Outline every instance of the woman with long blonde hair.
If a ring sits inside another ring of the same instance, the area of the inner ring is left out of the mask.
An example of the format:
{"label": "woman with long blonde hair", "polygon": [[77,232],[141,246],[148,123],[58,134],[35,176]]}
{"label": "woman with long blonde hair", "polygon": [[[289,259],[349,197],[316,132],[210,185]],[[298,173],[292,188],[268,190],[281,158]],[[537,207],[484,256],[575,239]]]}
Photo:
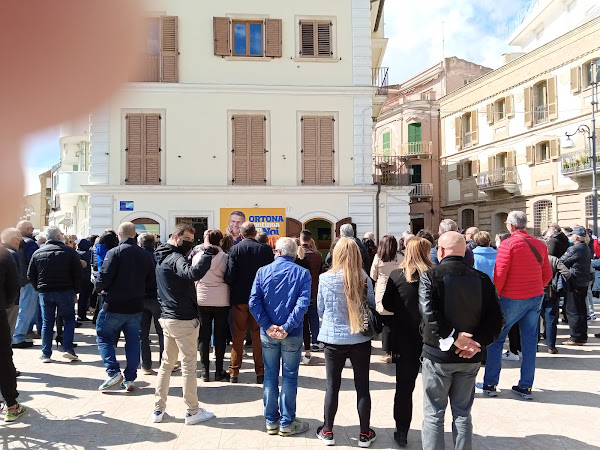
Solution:
{"label": "woman with long blonde hair", "polygon": [[371,338],[363,335],[365,304],[367,300],[371,306],[375,306],[373,287],[362,267],[362,259],[358,245],[353,239],[341,237],[332,252],[332,265],[330,270],[319,277],[317,304],[319,316],[323,319],[319,333],[318,341],[324,343],[324,351],[327,379],[327,383],[324,410],[324,424],[317,429],[317,437],[327,445],[335,444],[333,436],[333,424],[338,405],[339,390],[341,383],[341,375],[346,358],[350,359],[354,373],[354,379],[357,396],[360,424],[359,447],[368,447],[375,439],[375,432],[369,427],[370,421],[371,402],[369,388],[369,368],[371,349]]}
{"label": "woman with long blonde hair", "polygon": [[394,438],[398,445],[405,446],[412,416],[412,396],[420,366],[420,358],[423,344],[419,329],[421,321],[418,290],[420,276],[433,265],[429,257],[432,245],[428,240],[420,237],[412,237],[406,246],[404,259],[397,269],[390,273],[382,300],[383,307],[394,314],[393,319],[391,346],[396,364],[396,389],[394,401],[394,417],[396,424],[396,430]]}

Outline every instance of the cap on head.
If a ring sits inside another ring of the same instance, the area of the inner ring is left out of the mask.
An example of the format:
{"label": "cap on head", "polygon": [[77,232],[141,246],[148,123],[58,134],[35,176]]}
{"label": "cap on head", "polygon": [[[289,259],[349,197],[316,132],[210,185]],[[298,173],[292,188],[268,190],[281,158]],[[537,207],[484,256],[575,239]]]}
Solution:
{"label": "cap on head", "polygon": [[581,237],[585,237],[587,234],[586,229],[581,226],[576,226],[571,230],[573,231],[567,232],[567,235],[575,235]]}

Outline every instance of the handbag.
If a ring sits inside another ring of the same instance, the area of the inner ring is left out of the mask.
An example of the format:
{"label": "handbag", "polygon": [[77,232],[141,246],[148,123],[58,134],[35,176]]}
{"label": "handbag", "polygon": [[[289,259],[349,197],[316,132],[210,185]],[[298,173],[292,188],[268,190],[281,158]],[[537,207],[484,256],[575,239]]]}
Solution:
{"label": "handbag", "polygon": [[365,286],[363,296],[363,315],[364,313],[363,322],[363,326],[362,335],[369,337],[372,337],[376,335],[381,333],[383,329],[383,323],[380,315],[373,306],[369,304],[367,297],[368,291],[367,286],[368,278],[365,282]]}

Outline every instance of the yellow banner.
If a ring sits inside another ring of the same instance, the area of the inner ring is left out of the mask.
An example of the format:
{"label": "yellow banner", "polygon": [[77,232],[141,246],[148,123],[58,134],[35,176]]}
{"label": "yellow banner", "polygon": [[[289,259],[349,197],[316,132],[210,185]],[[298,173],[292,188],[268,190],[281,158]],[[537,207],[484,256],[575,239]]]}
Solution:
{"label": "yellow banner", "polygon": [[286,236],[285,208],[220,208],[220,223],[222,234],[230,234],[236,239],[239,235],[239,228],[243,222],[248,221],[253,223],[258,231],[263,231],[269,235],[276,235],[282,237]]}

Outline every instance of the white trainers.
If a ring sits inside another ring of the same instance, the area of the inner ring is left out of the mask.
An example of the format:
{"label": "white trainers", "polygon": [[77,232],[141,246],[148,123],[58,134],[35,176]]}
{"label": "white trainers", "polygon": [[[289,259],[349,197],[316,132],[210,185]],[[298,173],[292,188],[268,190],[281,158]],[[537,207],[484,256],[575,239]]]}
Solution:
{"label": "white trainers", "polygon": [[152,422],[155,423],[161,423],[165,412],[163,411],[158,410],[154,410],[152,414]]}
{"label": "white trainers", "polygon": [[309,365],[311,360],[311,355],[305,355],[307,354],[303,355],[302,354],[301,360],[302,364],[307,365]]}
{"label": "white trainers", "polygon": [[98,390],[103,391],[109,389],[115,386],[123,381],[123,376],[121,373],[117,373],[117,374],[111,377],[107,378],[103,384],[99,386]]}
{"label": "white trainers", "polygon": [[502,354],[502,359],[508,361],[519,361],[520,358],[518,354],[515,354],[513,353],[509,350],[506,351],[506,352]]}
{"label": "white trainers", "polygon": [[47,357],[43,355],[40,357],[40,361],[43,363],[51,363],[52,361],[53,360],[49,357]]}
{"label": "white trainers", "polygon": [[195,414],[186,413],[185,420],[185,424],[190,425],[197,424],[209,420],[214,417],[214,413],[213,413],[202,408],[199,408]]}
{"label": "white trainers", "polygon": [[346,358],[344,365],[347,368],[352,368],[352,364],[350,359],[348,358]]}
{"label": "white trainers", "polygon": [[130,392],[134,390],[134,381],[122,381],[121,383],[121,387],[128,392]]}
{"label": "white trainers", "polygon": [[63,358],[67,359],[72,362],[78,361],[80,360],[77,355],[73,352],[64,352],[62,355]]}

